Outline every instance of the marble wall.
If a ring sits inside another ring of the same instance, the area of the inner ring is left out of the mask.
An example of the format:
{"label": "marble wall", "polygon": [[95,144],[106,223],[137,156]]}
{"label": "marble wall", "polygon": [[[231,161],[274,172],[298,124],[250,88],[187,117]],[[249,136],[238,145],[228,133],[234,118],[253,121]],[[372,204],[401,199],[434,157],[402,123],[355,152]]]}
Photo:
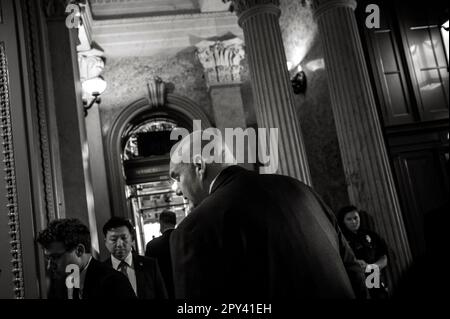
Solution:
{"label": "marble wall", "polygon": [[195,56],[194,52],[194,48],[188,48],[172,56],[163,55],[147,57],[133,57],[107,58],[103,75],[108,85],[107,89],[102,95],[101,111],[102,131],[105,137],[114,119],[121,110],[135,101],[148,96],[147,84],[153,77],[158,76],[167,83],[168,90],[191,99],[199,105],[208,116],[211,121],[214,121],[213,116],[210,97],[207,91],[205,82],[203,78],[203,70],[201,65]]}
{"label": "marble wall", "polygon": [[345,180],[331,105],[326,72],[323,59],[323,52],[317,25],[314,20],[310,0],[301,1],[295,0],[280,0],[280,6],[282,13],[280,19],[280,25],[286,52],[287,60],[293,64],[291,74],[295,73],[295,67],[300,64],[307,77],[307,88],[304,94],[295,95],[295,105],[302,130],[314,188],[334,211],[338,210],[341,206],[347,205],[349,200]]}
{"label": "marble wall", "polygon": [[316,191],[320,194],[328,205],[336,212],[341,207],[347,205],[349,200],[347,190],[335,125],[332,111],[327,79],[326,71],[323,67],[323,54],[320,39],[316,38],[310,50],[302,63],[307,80],[307,88],[305,94],[295,95],[295,99],[297,114],[301,124],[314,187]]}
{"label": "marble wall", "polygon": [[[105,137],[114,119],[122,109],[139,99],[147,96],[147,83],[155,76],[159,76],[168,84],[167,89],[171,92],[189,98],[199,105],[213,124],[215,122],[211,99],[206,84],[203,73],[203,68],[196,56],[194,47],[190,47],[174,55],[163,55],[147,57],[133,57],[107,58],[104,71],[102,75],[108,84],[106,91],[102,95],[102,102],[100,106],[103,136]],[[253,106],[253,100],[247,63],[244,59],[241,63],[243,67],[241,91],[247,123],[256,123],[256,119]]]}

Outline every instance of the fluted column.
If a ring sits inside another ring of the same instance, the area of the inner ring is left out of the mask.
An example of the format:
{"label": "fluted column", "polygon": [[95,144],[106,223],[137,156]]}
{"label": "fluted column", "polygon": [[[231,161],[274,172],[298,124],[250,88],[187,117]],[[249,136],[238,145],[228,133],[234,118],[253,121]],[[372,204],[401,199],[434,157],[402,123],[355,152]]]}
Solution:
{"label": "fluted column", "polygon": [[314,4],[315,14],[319,27],[319,33],[322,40],[332,105],[349,193],[351,201],[361,209],[365,209],[374,217],[377,230],[386,240],[393,253],[389,261],[389,269],[395,283],[411,261],[411,255],[397,195],[377,113],[376,106],[360,40],[354,12],[356,5],[355,0],[315,0]]}
{"label": "fluted column", "polygon": [[[295,111],[293,94],[287,68],[286,57],[279,24],[280,9],[278,0],[232,0],[232,8],[237,12],[239,25],[243,28],[247,55],[252,82],[253,91],[256,102],[255,109],[259,128],[278,128],[279,132],[278,146],[279,150],[279,166],[278,170],[280,174],[292,176],[306,183],[311,184],[310,174],[300,126]],[[274,159],[271,153],[271,161]]]}

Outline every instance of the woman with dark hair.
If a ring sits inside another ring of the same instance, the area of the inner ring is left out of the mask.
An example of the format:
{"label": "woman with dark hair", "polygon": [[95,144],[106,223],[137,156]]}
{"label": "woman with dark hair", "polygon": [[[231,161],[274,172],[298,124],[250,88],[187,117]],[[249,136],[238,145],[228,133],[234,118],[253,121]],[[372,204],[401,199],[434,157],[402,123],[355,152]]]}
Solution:
{"label": "woman with dark hair", "polygon": [[374,268],[378,268],[380,276],[379,286],[367,287],[372,299],[383,299],[387,298],[387,287],[383,279],[383,270],[387,265],[387,246],[384,240],[376,233],[360,227],[361,223],[359,211],[355,206],[346,206],[341,209],[338,214],[338,220],[343,233],[354,253],[363,270],[365,271],[366,277],[370,275],[374,272]]}

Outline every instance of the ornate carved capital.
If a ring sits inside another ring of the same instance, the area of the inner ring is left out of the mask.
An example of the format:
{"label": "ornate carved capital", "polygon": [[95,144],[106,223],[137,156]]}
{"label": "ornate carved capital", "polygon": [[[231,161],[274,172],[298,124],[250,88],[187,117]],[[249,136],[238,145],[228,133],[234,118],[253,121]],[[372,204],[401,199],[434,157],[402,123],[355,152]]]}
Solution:
{"label": "ornate carved capital", "polygon": [[[80,79],[81,83],[84,83],[85,81],[99,77],[103,71],[105,65],[103,57],[103,51],[95,49],[90,49],[92,50],[78,52],[78,60]],[[83,89],[83,100],[88,101],[94,98]]]}
{"label": "ornate carved capital", "polygon": [[78,58],[80,73],[80,78],[81,82],[97,77],[101,74],[104,68],[104,62],[103,58],[99,55],[85,55],[85,53],[79,53]]}
{"label": "ornate carved capital", "polygon": [[231,39],[222,41],[203,41],[197,44],[197,56],[203,66],[207,84],[207,86],[222,84],[239,83],[241,82],[241,77],[240,72],[242,67],[240,64],[241,60],[245,57],[245,52],[243,48],[243,40],[236,37]]}
{"label": "ornate carved capital", "polygon": [[223,2],[231,2],[230,9],[231,12],[236,12],[238,16],[242,14],[243,12],[252,8],[259,5],[263,5],[272,4],[276,6],[279,6],[280,2],[279,0],[223,0]]}
{"label": "ornate carved capital", "polygon": [[165,105],[166,95],[166,85],[164,81],[160,78],[158,77],[154,77],[153,81],[151,81],[147,84],[148,90],[148,97],[149,103],[151,108],[157,107],[161,107]]}

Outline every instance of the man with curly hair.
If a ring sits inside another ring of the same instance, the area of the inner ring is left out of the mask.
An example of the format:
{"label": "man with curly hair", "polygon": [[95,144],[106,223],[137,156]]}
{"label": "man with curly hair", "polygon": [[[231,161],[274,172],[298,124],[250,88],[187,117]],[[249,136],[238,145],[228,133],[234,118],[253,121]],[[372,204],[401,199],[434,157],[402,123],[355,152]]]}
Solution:
{"label": "man with curly hair", "polygon": [[46,267],[50,280],[50,285],[48,297],[50,299],[135,299],[136,296],[127,278],[122,274],[104,265],[92,257],[91,252],[91,240],[89,228],[76,219],[59,219],[51,222],[48,227],[39,233],[37,241],[44,249],[44,255],[46,259]]}

